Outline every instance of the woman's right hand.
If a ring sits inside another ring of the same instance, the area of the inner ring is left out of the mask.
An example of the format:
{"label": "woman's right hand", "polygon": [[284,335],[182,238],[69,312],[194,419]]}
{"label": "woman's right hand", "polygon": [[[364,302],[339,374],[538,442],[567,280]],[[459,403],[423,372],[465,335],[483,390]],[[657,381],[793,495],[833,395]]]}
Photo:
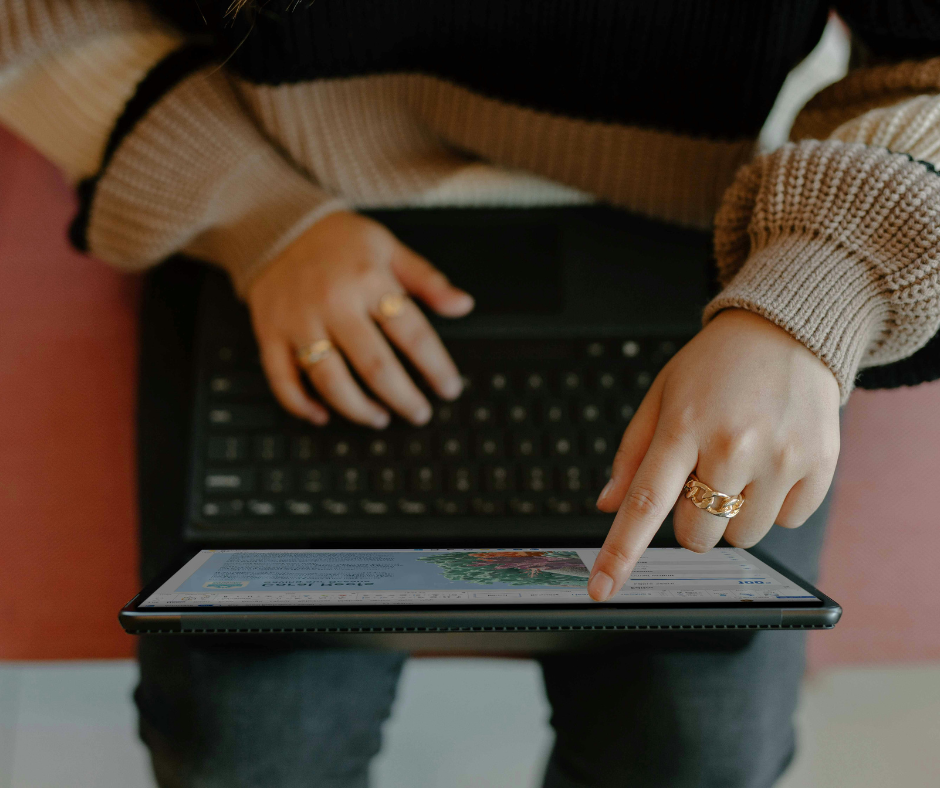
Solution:
{"label": "woman's right hand", "polygon": [[425,424],[431,417],[431,406],[394,354],[388,340],[398,347],[442,398],[453,399],[460,395],[462,384],[457,368],[431,325],[414,302],[406,298],[400,314],[384,318],[379,311],[379,301],[388,294],[412,294],[441,316],[460,317],[473,309],[473,297],[450,284],[444,275],[401,243],[382,225],[356,213],[341,211],[321,219],[276,257],[249,287],[247,298],[266,376],[277,399],[292,414],[321,426],[329,420],[328,409],[308,395],[301,382],[296,351],[324,338],[333,342],[334,350],[304,370],[323,401],[349,420],[381,429],[389,423],[389,411],[361,389],[350,372],[347,361],[381,402],[415,425]]}

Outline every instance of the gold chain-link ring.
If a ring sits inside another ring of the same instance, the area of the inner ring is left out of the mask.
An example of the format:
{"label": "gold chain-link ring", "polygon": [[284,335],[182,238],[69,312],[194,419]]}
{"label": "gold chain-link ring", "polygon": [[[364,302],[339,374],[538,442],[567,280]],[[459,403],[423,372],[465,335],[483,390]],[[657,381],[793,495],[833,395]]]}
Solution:
{"label": "gold chain-link ring", "polygon": [[333,343],[328,339],[321,339],[297,349],[296,354],[296,359],[301,365],[309,367],[314,365],[323,360],[333,349]]}
{"label": "gold chain-link ring", "polygon": [[382,296],[378,303],[378,311],[380,316],[384,318],[393,318],[399,316],[408,300],[406,295],[398,292],[390,292]]}
{"label": "gold chain-link ring", "polygon": [[730,519],[739,513],[745,501],[744,497],[740,495],[734,496],[718,492],[702,482],[692,473],[688,478],[684,486],[685,497],[690,500],[697,507],[717,516]]}

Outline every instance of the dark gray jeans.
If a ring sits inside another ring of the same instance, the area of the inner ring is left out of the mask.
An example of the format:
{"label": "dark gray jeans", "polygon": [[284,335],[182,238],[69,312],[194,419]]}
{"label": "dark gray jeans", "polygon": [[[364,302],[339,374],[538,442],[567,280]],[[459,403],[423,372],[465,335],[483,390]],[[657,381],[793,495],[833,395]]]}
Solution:
{"label": "dark gray jeans", "polygon": [[[772,785],[790,761],[795,747],[792,718],[804,665],[804,634],[797,632],[624,635],[622,647],[612,651],[547,656],[540,659],[557,738],[544,781],[548,788],[595,786],[763,788]],[[136,694],[143,738],[150,748],[161,788],[352,788],[366,785],[369,761],[380,750],[380,726],[389,714],[405,655],[392,653],[217,645],[194,639],[150,637],[140,643],[141,682]],[[796,532],[775,528],[763,547],[807,578],[814,578],[824,529],[823,510]]]}
{"label": "dark gray jeans", "polygon": [[[805,661],[803,632],[624,634],[621,647],[613,651],[552,656],[540,658],[557,738],[544,779],[546,788],[627,786],[639,788],[764,788],[772,785],[790,761],[794,750],[793,713]],[[160,788],[348,788],[366,786],[368,763],[380,748],[380,726],[389,713],[405,655],[379,652],[327,651],[274,645],[236,646],[204,638],[148,637],[140,643],[141,682],[135,694],[142,737],[149,747]],[[150,275],[143,301],[138,432],[138,456],[143,576],[151,579],[179,548],[185,482],[191,337],[197,272],[190,264],[170,264]],[[793,532],[776,527],[760,546],[808,580],[815,580],[829,500],[808,522]]]}

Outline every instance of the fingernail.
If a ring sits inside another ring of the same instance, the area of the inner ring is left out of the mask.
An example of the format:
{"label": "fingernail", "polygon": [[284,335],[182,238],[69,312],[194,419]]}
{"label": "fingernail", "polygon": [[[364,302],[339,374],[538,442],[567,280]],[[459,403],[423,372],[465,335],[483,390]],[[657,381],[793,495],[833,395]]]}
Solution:
{"label": "fingernail", "polygon": [[610,595],[613,585],[613,579],[603,571],[597,571],[590,579],[588,585],[589,594],[593,600],[600,602],[606,600]]}
{"label": "fingernail", "polygon": [[441,389],[442,396],[448,399],[454,399],[458,397],[462,390],[462,383],[459,377],[455,378],[451,378],[444,382]]}
{"label": "fingernail", "polygon": [[473,297],[468,293],[464,291],[459,291],[460,295],[460,303],[459,308],[469,311],[475,306],[475,301]]}
{"label": "fingernail", "polygon": [[607,497],[613,487],[614,483],[613,479],[610,479],[606,484],[600,493],[597,500],[596,505],[600,505],[603,500]]}
{"label": "fingernail", "polygon": [[415,410],[413,414],[413,420],[416,424],[421,425],[425,424],[430,420],[432,413],[430,405],[424,403],[424,405]]}
{"label": "fingernail", "polygon": [[372,421],[373,426],[378,429],[382,429],[388,426],[390,421],[390,417],[388,413],[382,412],[378,412],[374,417]]}

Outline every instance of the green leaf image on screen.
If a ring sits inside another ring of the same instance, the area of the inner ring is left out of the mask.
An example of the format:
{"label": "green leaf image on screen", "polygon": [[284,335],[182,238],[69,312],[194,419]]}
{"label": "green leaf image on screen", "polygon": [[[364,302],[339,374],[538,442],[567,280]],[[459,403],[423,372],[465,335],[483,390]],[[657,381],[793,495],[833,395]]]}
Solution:
{"label": "green leaf image on screen", "polygon": [[503,583],[515,586],[549,586],[586,587],[589,571],[575,551],[549,551],[458,552],[419,557],[418,560],[436,564],[442,568],[444,577],[449,580],[488,585],[495,583]]}

